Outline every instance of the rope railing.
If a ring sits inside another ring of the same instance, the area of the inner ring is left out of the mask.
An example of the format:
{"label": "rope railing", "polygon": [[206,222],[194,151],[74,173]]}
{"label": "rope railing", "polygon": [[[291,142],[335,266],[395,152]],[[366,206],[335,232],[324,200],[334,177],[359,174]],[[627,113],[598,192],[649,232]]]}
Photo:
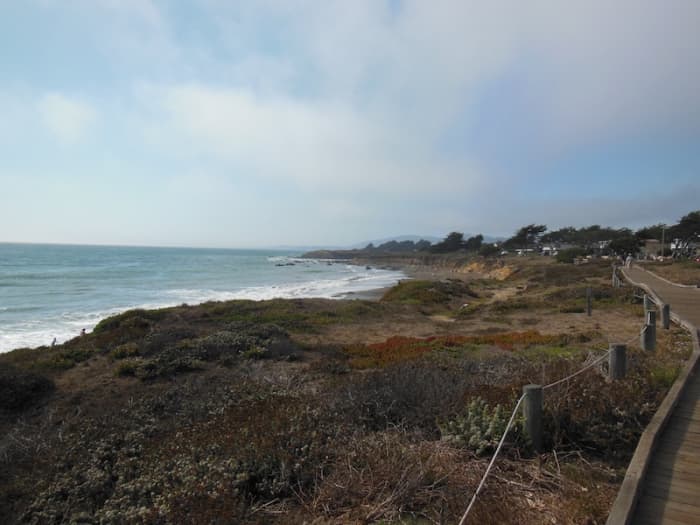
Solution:
{"label": "rope railing", "polygon": [[[496,449],[477,488],[472,497],[458,525],[465,525],[469,514],[475,503],[478,496],[483,488],[495,462],[500,452],[517,413],[527,394],[523,393],[518,400],[511,414],[510,418]],[[612,346],[603,354],[594,359],[594,360],[575,372],[563,378],[541,387],[544,391],[569,381],[579,375],[599,364],[609,357],[614,348]],[[645,327],[643,327],[638,335],[633,336],[622,345],[626,346],[638,339],[644,333]]]}
{"label": "rope railing", "polygon": [[[470,501],[458,525],[464,525],[471,510],[487,479],[504,443],[507,435],[518,411],[527,394],[523,393],[518,400],[511,414],[510,418],[496,449],[479,484]],[[574,373],[566,377],[549,384],[542,387],[543,390],[551,388],[570,380],[601,362],[608,357],[612,350],[610,349],[604,354]]]}
{"label": "rope railing", "polygon": [[601,362],[610,355],[611,349],[610,349],[604,353],[604,354],[574,373],[568,376],[549,384],[542,387],[543,390],[549,389],[566,382],[586,371]]}

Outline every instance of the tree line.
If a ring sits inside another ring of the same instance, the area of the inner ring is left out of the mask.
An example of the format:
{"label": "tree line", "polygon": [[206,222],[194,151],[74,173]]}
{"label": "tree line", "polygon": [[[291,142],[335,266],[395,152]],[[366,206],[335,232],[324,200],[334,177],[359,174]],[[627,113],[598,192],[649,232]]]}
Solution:
{"label": "tree line", "polygon": [[[597,225],[578,228],[566,227],[551,231],[543,224],[529,224],[518,229],[513,236],[499,243],[485,243],[483,234],[478,234],[465,239],[464,233],[453,231],[446,235],[444,239],[434,244],[422,239],[418,241],[389,241],[378,246],[371,243],[365,247],[365,251],[390,252],[419,252],[442,253],[465,252],[476,253],[486,256],[498,254],[505,250],[535,249],[547,245],[554,247],[574,247],[585,253],[600,251],[615,254],[637,253],[645,241],[652,239],[664,242],[664,246],[674,245],[674,256],[692,255],[694,243],[700,243],[700,209],[684,215],[673,225],[659,224],[644,227],[634,231],[628,228],[614,228]],[[664,253],[670,255],[670,247]]]}

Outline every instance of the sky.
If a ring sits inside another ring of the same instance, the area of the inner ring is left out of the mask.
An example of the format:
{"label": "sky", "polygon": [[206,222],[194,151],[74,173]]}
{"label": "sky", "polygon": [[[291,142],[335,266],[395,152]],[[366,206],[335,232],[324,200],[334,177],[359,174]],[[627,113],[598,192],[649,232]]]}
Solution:
{"label": "sky", "polygon": [[37,242],[224,247],[255,247],[289,245],[344,245],[402,234],[443,236],[450,231],[508,236],[525,223],[545,224],[551,228],[596,224],[635,228],[660,222],[671,223],[700,206],[700,5],[697,0],[429,0],[230,0],[0,0],[0,242]]}

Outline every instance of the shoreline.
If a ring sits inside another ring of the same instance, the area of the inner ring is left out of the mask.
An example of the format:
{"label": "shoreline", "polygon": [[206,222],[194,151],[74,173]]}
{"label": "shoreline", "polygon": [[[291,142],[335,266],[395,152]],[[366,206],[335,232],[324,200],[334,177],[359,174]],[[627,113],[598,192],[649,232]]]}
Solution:
{"label": "shoreline", "polygon": [[[82,327],[90,334],[98,324],[105,319],[133,310],[158,310],[176,307],[186,304],[190,306],[197,306],[211,302],[225,302],[238,300],[260,302],[279,299],[288,300],[304,300],[325,299],[337,301],[350,300],[356,300],[379,301],[386,291],[402,280],[413,277],[406,271],[399,268],[380,267],[373,265],[372,270],[399,272],[403,274],[390,285],[337,293],[330,295],[318,289],[318,295],[285,295],[265,297],[233,297],[219,298],[215,297],[205,298],[196,302],[184,302],[176,301],[170,302],[130,305],[123,308],[111,307],[105,307],[106,313],[95,316],[89,320],[85,319],[81,322],[71,325],[74,330],[52,327],[34,332],[27,332],[24,339],[18,343],[9,342],[18,338],[12,336],[19,335],[8,330],[7,341],[13,346],[9,347],[0,346],[0,354],[5,354],[19,349],[50,347],[52,339],[57,338],[58,345],[68,342],[79,335]],[[228,295],[245,295],[253,291],[267,286],[250,286],[234,292],[224,292]],[[343,261],[333,261],[365,269],[367,265],[358,261],[345,260]],[[338,283],[343,283],[345,279],[338,279]],[[266,285],[275,288],[279,285]],[[314,283],[313,278],[307,283]],[[317,259],[322,262],[326,260]]]}

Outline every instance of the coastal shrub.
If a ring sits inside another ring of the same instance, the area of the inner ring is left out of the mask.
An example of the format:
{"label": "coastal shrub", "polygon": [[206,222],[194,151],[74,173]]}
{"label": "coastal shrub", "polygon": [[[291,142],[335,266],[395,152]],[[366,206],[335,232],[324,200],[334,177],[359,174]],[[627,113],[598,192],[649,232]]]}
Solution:
{"label": "coastal shrub", "polygon": [[267,349],[259,347],[250,347],[247,351],[242,352],[242,356],[247,359],[263,359],[268,357],[268,353]]}
{"label": "coastal shrub", "polygon": [[[438,424],[443,441],[468,448],[478,455],[490,453],[494,451],[504,432],[511,414],[506,412],[499,403],[494,408],[480,397],[475,397],[467,406],[464,412],[443,422]],[[517,418],[509,431],[516,435],[521,434],[522,418]]]}
{"label": "coastal shrub", "polygon": [[142,309],[134,309],[103,319],[97,324],[93,330],[93,334],[100,334],[109,331],[121,328],[146,328],[156,321],[163,319],[173,308],[165,308],[163,309],[148,310]]}
{"label": "coastal shrub", "polygon": [[465,347],[469,345],[488,345],[511,351],[517,348],[527,348],[537,345],[567,344],[569,337],[565,334],[543,334],[534,330],[527,330],[522,332],[511,332],[493,333],[465,336],[434,336],[426,338],[419,338],[400,336],[394,336],[381,343],[348,347],[346,351],[349,357],[349,364],[354,368],[365,368],[382,367],[404,361],[415,359],[430,352]]}
{"label": "coastal shrub", "polygon": [[115,370],[115,375],[120,377],[125,376],[135,376],[140,366],[143,362],[143,359],[134,359],[126,358],[120,362],[117,366]]}
{"label": "coastal shrub", "polygon": [[582,248],[573,247],[575,248],[564,249],[559,251],[555,257],[557,262],[562,263],[573,264],[575,259],[587,255],[588,251]]}
{"label": "coastal shrub", "polygon": [[198,338],[199,334],[192,326],[178,324],[175,326],[167,326],[162,329],[148,333],[142,340],[142,354],[147,356],[156,354],[185,340]]}
{"label": "coastal shrub", "polygon": [[629,459],[642,432],[651,418],[667,389],[651,388],[643,368],[647,365],[640,363],[625,381],[608,382],[602,375],[592,373],[574,378],[567,384],[568,394],[562,395],[554,389],[546,398],[543,411],[543,423],[546,446],[555,448],[572,447],[586,450],[591,454],[606,458]]}
{"label": "coastal shrub", "polygon": [[649,382],[653,388],[666,389],[671,387],[680,373],[680,367],[675,364],[668,364],[660,363],[649,370]]}
{"label": "coastal shrub", "polygon": [[496,301],[489,306],[490,311],[497,314],[505,314],[516,311],[523,310],[530,310],[542,307],[546,305],[539,299],[534,299],[515,298],[501,301]]}
{"label": "coastal shrub", "polygon": [[21,410],[37,402],[54,390],[54,383],[48,378],[42,375],[22,370],[10,365],[6,365],[0,368],[0,409],[8,411],[14,411]]}
{"label": "coastal shrub", "polygon": [[36,358],[38,359],[31,364],[31,368],[36,370],[53,371],[67,370],[74,367],[78,363],[86,361],[92,357],[96,351],[94,348],[85,346],[73,347],[68,346],[58,349],[47,349]]}
{"label": "coastal shrub", "polygon": [[179,374],[204,369],[205,365],[204,361],[191,356],[187,356],[177,357],[161,355],[156,358],[139,362],[134,373],[135,376],[143,380],[150,380],[160,378],[168,378]]}
{"label": "coastal shrub", "polygon": [[[319,480],[317,490],[303,499],[304,506],[311,509],[314,516],[321,516],[318,523],[366,523],[389,524],[457,523],[464,510],[464,490],[472,491],[478,483],[478,470],[466,451],[446,446],[438,441],[419,441],[409,433],[394,429],[389,431],[353,436],[349,444],[333,458],[329,468]],[[503,508],[512,509],[512,504],[501,501],[489,514],[495,521],[481,523],[502,523]]]}
{"label": "coastal shrub", "polygon": [[125,314],[104,320],[99,323],[92,333],[87,336],[97,346],[107,349],[113,348],[122,344],[139,340],[143,340],[151,331],[154,324],[151,318],[156,316],[151,315],[151,311],[144,313],[140,310],[133,310]]}
{"label": "coastal shrub", "polygon": [[584,306],[582,305],[568,304],[570,305],[564,305],[559,308],[560,313],[584,313],[586,310]]}
{"label": "coastal shrub", "polygon": [[555,346],[536,346],[525,349],[520,354],[531,360],[539,362],[555,359],[570,358],[581,352],[581,350],[570,346],[563,346],[559,345]]}
{"label": "coastal shrub", "polygon": [[137,356],[139,355],[139,346],[135,343],[126,343],[117,347],[110,352],[110,356],[114,359],[118,360]]}
{"label": "coastal shrub", "polygon": [[380,300],[383,302],[395,302],[407,304],[435,305],[448,303],[455,298],[467,296],[472,297],[476,297],[476,295],[466,283],[460,280],[451,279],[446,281],[408,280],[402,281],[387,291]]}
{"label": "coastal shrub", "polygon": [[239,355],[256,358],[265,357],[285,357],[290,358],[297,355],[298,347],[290,340],[286,331],[276,325],[267,323],[236,322],[228,324],[226,329],[215,332],[207,336],[193,340],[185,340],[176,345],[175,350],[168,350],[164,352],[179,356],[188,356],[207,361],[216,360],[225,360],[229,362],[231,357]]}
{"label": "coastal shrub", "polygon": [[499,255],[502,249],[494,244],[486,244],[481,246],[479,250],[479,255],[486,257],[494,257]]}
{"label": "coastal shrub", "polygon": [[[170,442],[162,442],[163,454],[175,467],[163,481],[166,486],[170,508],[176,505],[175,515],[188,512],[190,498],[200,499],[215,490],[226,498],[243,502],[248,506],[258,503],[303,494],[311,494],[329,461],[337,452],[337,437],[346,434],[347,429],[341,428],[337,413],[324,411],[323,400],[292,398],[278,395],[256,399],[234,405],[219,415],[209,417],[200,425],[186,427],[177,433]],[[182,478],[187,479],[187,484],[182,483]],[[182,522],[176,519],[167,522]]]}
{"label": "coastal shrub", "polygon": [[545,289],[552,286],[558,286],[567,287],[573,284],[582,282],[586,279],[598,278],[609,279],[611,272],[610,261],[597,258],[584,265],[562,264],[558,264],[554,262],[533,265],[524,267],[520,274],[515,275],[527,279],[527,286],[529,290]]}
{"label": "coastal shrub", "polygon": [[241,300],[228,301],[221,303],[205,303],[197,307],[204,311],[200,314],[205,319],[222,323],[242,322],[252,324],[258,323],[273,324],[288,330],[314,331],[314,324],[328,324],[323,319],[314,319],[315,310],[313,301],[303,301],[283,299],[274,299],[263,301]]}
{"label": "coastal shrub", "polygon": [[469,379],[463,372],[457,369],[448,370],[431,363],[404,363],[380,370],[372,371],[360,379],[347,384],[341,408],[346,417],[373,431],[398,426],[424,431],[431,435],[437,434],[436,418],[448,414],[456,409],[462,402]]}

